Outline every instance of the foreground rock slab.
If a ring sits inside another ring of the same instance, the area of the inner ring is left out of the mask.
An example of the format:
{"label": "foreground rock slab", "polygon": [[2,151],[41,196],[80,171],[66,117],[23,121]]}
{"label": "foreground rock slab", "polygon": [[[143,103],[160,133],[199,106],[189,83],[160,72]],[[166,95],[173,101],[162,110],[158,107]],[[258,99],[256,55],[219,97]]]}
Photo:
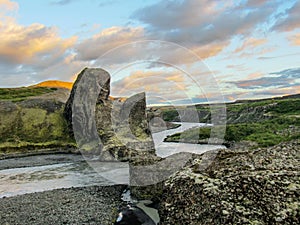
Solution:
{"label": "foreground rock slab", "polygon": [[160,213],[162,224],[300,224],[300,141],[296,140],[288,143],[282,143],[276,146],[262,149],[243,151],[237,149],[231,150],[220,150],[214,162],[207,167],[202,164],[203,157],[199,156],[195,156],[190,165],[170,178],[165,184],[159,211]]}

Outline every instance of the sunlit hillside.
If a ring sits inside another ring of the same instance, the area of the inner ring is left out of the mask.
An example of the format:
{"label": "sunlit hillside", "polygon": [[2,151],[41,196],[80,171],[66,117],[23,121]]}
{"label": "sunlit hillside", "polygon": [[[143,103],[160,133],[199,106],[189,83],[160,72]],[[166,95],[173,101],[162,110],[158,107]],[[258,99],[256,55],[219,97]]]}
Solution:
{"label": "sunlit hillside", "polygon": [[35,85],[34,86],[38,87],[42,87],[59,88],[64,88],[71,89],[73,85],[73,83],[71,82],[67,82],[55,80],[48,80],[50,81],[45,81]]}

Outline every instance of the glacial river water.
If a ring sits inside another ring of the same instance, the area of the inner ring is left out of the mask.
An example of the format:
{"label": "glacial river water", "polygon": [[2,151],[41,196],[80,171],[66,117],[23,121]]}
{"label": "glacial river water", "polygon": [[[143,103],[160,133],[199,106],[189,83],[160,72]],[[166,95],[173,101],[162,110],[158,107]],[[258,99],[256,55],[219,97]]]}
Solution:
{"label": "glacial river water", "polygon": [[[51,155],[46,155],[25,157],[16,159],[6,159],[0,161],[0,197],[6,197],[28,193],[37,192],[61,188],[79,187],[95,185],[129,184],[129,167],[128,163],[114,162],[98,163],[100,162],[91,162],[87,163],[80,155],[55,154]],[[163,142],[164,138],[169,135],[197,126],[203,126],[203,124],[189,123],[182,123],[179,128],[164,131],[153,134],[156,152],[159,157],[166,157],[179,152],[191,152],[200,154],[207,151],[219,148],[224,148],[224,146],[212,145],[201,145],[181,143],[177,143]]]}

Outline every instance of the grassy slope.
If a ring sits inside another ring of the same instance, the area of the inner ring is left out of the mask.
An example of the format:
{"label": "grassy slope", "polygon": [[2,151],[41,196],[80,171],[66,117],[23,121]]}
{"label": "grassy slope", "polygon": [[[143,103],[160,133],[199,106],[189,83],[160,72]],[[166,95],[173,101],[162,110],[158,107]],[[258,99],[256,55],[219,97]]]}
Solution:
{"label": "grassy slope", "polygon": [[[263,107],[271,104],[271,108],[270,106],[266,108],[264,113],[269,115],[269,119],[252,122],[253,118],[248,117],[248,121],[241,123],[231,124],[227,124],[224,140],[227,142],[250,141],[255,142],[260,146],[271,146],[279,143],[283,141],[287,141],[300,138],[300,98],[284,98],[280,99],[252,101],[248,102],[246,101],[234,104],[227,104],[227,112],[230,113],[234,112],[238,115],[248,109],[254,109],[257,107]],[[167,138],[166,141],[178,141],[182,139],[195,141],[204,139],[210,137],[210,127],[198,128],[189,130],[182,133],[175,134]],[[205,107],[201,107],[202,110]]]}
{"label": "grassy slope", "polygon": [[21,88],[0,88],[0,100],[8,100],[14,102],[22,101],[27,99],[29,97],[37,96],[55,91],[56,89],[57,88],[39,87],[23,87]]}

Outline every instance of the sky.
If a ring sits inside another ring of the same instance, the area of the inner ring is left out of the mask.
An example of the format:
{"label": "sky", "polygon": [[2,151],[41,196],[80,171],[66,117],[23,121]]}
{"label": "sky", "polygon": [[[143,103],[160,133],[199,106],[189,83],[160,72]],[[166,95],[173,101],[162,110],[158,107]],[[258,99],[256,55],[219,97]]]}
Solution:
{"label": "sky", "polygon": [[45,0],[41,1],[23,0],[0,0],[0,87],[15,87],[32,85],[47,80],[74,81],[78,73],[85,67],[102,67],[111,74],[111,96],[128,96],[142,91],[146,91],[148,104],[190,104],[204,102],[232,101],[239,99],[265,98],[300,93],[300,1],[294,0],[281,1],[253,0],[230,0],[226,1],[216,0],[132,0],[128,1],[118,0]]}

